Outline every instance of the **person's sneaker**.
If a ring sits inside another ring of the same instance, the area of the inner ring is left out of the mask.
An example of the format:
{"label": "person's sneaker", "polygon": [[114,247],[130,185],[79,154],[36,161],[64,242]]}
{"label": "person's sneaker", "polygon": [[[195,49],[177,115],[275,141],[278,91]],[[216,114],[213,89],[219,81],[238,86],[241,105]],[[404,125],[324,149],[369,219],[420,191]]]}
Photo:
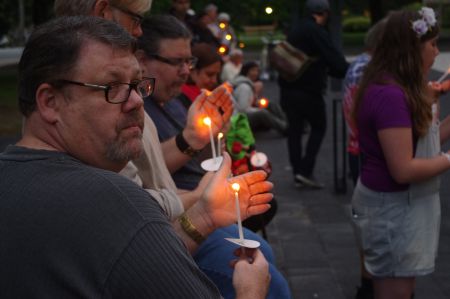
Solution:
{"label": "person's sneaker", "polygon": [[304,186],[313,188],[320,189],[324,188],[324,184],[320,182],[319,182],[312,177],[309,177],[309,178],[299,174],[296,174],[295,177],[295,181],[299,183],[302,183]]}
{"label": "person's sneaker", "polygon": [[294,178],[294,184],[296,188],[300,188],[300,189],[305,187],[305,185],[301,182]]}

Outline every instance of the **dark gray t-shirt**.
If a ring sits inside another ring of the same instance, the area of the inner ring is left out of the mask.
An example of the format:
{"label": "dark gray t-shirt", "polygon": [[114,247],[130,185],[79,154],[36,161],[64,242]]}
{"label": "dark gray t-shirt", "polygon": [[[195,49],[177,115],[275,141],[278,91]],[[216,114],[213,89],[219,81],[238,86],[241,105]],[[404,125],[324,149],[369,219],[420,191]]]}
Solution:
{"label": "dark gray t-shirt", "polygon": [[10,145],[0,157],[0,298],[220,298],[217,289],[198,268],[182,242],[177,236],[158,204],[149,194],[129,180],[115,173],[88,166],[64,153],[29,149]]}

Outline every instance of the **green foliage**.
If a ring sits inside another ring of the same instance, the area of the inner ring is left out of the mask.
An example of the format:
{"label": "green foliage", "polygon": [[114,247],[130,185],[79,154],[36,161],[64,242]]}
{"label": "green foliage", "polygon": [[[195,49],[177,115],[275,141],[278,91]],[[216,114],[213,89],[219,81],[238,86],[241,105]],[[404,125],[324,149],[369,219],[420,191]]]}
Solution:
{"label": "green foliage", "polygon": [[370,18],[362,16],[354,16],[352,17],[348,17],[343,20],[342,27],[344,32],[366,32],[370,27]]}
{"label": "green foliage", "polygon": [[415,3],[411,3],[404,6],[401,8],[403,9],[411,11],[417,11],[423,6],[421,2],[413,2]]}

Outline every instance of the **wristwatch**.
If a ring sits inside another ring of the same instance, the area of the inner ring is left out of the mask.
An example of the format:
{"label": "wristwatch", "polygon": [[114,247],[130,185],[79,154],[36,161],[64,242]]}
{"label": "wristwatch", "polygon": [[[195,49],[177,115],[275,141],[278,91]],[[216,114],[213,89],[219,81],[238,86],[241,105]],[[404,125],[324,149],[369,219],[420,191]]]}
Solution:
{"label": "wristwatch", "polygon": [[183,135],[181,131],[176,137],[175,140],[177,148],[183,153],[191,157],[193,157],[202,151],[200,150],[196,150],[194,149],[188,144]]}
{"label": "wristwatch", "polygon": [[204,236],[200,233],[192,223],[190,218],[184,213],[178,218],[178,220],[182,228],[187,235],[198,244],[200,244],[206,240]]}

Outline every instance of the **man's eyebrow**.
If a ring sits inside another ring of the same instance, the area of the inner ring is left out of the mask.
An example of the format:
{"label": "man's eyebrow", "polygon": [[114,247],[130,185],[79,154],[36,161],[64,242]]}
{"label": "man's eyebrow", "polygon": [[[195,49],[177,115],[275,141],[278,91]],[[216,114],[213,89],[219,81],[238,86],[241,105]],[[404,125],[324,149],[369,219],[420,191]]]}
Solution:
{"label": "man's eyebrow", "polygon": [[[111,82],[117,82],[128,83],[126,82],[122,82],[124,77],[125,77],[125,73],[123,71],[115,70],[109,70],[111,71],[107,71],[104,77],[105,79]],[[140,68],[137,68],[133,71],[132,80],[134,80],[137,78],[141,78],[141,76],[142,72]]]}

